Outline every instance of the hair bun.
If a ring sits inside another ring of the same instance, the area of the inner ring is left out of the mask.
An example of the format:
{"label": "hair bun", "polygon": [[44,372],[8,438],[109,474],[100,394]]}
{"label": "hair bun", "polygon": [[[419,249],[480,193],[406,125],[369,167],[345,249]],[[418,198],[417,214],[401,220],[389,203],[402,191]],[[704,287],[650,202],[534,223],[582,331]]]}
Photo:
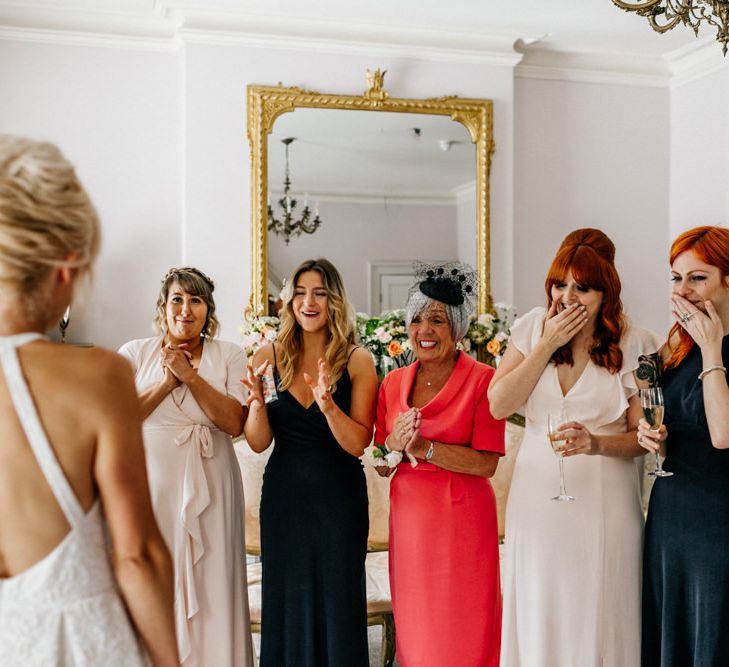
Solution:
{"label": "hair bun", "polygon": [[559,251],[567,247],[584,245],[591,248],[604,259],[610,263],[614,263],[615,255],[615,246],[608,236],[601,230],[594,228],[581,228],[571,232],[565,237],[560,246]]}

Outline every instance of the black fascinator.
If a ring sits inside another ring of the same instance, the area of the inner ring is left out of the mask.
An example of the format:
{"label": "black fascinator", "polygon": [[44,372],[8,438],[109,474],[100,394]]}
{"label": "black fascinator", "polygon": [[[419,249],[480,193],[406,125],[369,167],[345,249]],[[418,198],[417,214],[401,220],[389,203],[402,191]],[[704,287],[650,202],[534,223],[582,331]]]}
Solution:
{"label": "black fascinator", "polygon": [[452,306],[460,306],[466,303],[466,307],[470,309],[475,305],[477,280],[475,273],[471,267],[460,262],[452,262],[440,264],[429,264],[421,262],[415,262],[414,266],[416,281],[418,281],[418,289],[425,295],[433,299]]}

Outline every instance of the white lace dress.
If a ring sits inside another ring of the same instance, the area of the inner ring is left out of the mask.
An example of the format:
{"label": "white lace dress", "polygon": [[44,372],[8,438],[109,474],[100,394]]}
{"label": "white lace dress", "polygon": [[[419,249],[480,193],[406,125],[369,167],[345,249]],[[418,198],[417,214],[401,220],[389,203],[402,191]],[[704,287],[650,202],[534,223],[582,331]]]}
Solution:
{"label": "white lace dress", "polygon": [[19,364],[16,348],[41,336],[35,334],[0,337],[0,359],[8,388],[20,421],[42,471],[71,528],[62,542],[42,560],[16,576],[0,580],[0,664],[4,667],[96,667],[103,665],[118,667],[138,667],[147,663],[116,588],[105,540],[105,527],[98,499],[87,514],[83,511],[48,442]]}
{"label": "white lace dress", "polygon": [[[552,502],[559,489],[558,461],[547,441],[547,415],[565,408],[568,418],[581,422],[594,434],[616,434],[626,432],[628,399],[638,391],[633,376],[639,354],[655,352],[658,342],[650,332],[630,327],[622,340],[623,368],[614,375],[590,361],[573,387],[563,396],[554,364],[548,364],[525,405],[526,429],[516,462],[506,509],[501,667],[638,667],[640,660],[641,559],[643,526],[640,473],[643,460],[581,455],[567,458],[564,463],[567,493],[576,497],[574,502]],[[546,311],[537,307],[513,324],[511,343],[526,357],[540,338]]]}
{"label": "white lace dress", "polygon": [[[240,471],[230,436],[215,427],[184,384],[168,394],[144,422],[145,451],[151,496],[156,519],[174,560],[176,633],[182,664],[186,667],[247,667],[255,664],[249,618],[245,556],[243,487]],[[220,392],[243,402],[245,391],[240,379],[244,377],[247,360],[241,348],[228,341],[205,340],[198,370],[199,375]],[[141,391],[161,381],[163,376],[159,360],[162,338],[133,340],[120,348],[120,353],[130,359],[134,367],[137,389]]]}

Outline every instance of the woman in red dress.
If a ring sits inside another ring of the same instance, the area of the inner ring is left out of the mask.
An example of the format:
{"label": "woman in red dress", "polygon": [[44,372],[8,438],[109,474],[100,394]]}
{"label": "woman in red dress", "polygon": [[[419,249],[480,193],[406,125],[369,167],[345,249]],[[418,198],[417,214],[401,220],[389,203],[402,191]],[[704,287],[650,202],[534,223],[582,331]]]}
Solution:
{"label": "woman in red dress", "polygon": [[492,418],[486,392],[494,370],[456,349],[456,343],[465,335],[475,303],[475,276],[471,268],[458,262],[436,267],[419,267],[419,278],[410,291],[405,319],[417,362],[387,374],[379,391],[375,440],[394,452],[403,452],[409,457],[394,468],[377,468],[383,475],[396,471],[390,491],[390,579],[396,631],[396,656],[401,667],[441,667],[450,663],[462,667],[497,667],[499,660],[501,613],[496,506],[489,479],[495,472],[499,457],[504,454],[504,421]]}

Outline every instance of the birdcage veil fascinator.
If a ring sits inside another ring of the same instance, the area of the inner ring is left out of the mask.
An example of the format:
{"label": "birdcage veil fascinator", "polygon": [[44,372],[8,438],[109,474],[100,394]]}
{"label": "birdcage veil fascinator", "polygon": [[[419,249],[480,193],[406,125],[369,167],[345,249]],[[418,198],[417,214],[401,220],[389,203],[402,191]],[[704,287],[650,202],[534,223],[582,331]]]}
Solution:
{"label": "birdcage veil fascinator", "polygon": [[414,263],[415,281],[409,291],[406,309],[406,324],[409,326],[413,318],[429,307],[436,301],[444,304],[451,324],[454,340],[459,341],[464,337],[468,329],[470,319],[475,311],[477,294],[478,280],[473,267],[461,262],[427,263],[418,261]]}

